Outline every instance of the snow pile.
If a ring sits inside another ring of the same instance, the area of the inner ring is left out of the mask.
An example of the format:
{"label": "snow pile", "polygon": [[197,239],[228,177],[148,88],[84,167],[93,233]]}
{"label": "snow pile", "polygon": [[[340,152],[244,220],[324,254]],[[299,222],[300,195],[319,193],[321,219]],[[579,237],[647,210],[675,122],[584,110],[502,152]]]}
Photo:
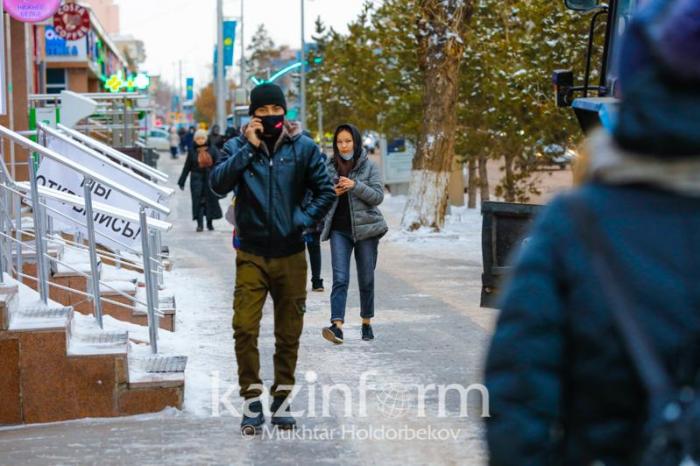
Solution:
{"label": "snow pile", "polygon": [[470,209],[466,207],[450,207],[443,229],[438,232],[426,227],[412,232],[406,232],[400,228],[400,222],[407,199],[405,196],[396,196],[386,195],[385,200],[381,207],[381,209],[390,225],[390,231],[384,240],[403,247],[435,257],[459,258],[480,263],[482,262],[481,241],[482,218],[480,209]]}

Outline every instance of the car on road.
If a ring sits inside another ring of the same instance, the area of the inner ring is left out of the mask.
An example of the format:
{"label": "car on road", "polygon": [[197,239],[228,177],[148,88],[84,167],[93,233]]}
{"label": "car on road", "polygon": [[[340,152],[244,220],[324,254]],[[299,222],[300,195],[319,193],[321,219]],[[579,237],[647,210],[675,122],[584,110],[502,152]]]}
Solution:
{"label": "car on road", "polygon": [[170,149],[169,136],[168,131],[161,129],[152,129],[148,131],[148,136],[146,139],[146,147],[154,149],[160,151],[167,151]]}

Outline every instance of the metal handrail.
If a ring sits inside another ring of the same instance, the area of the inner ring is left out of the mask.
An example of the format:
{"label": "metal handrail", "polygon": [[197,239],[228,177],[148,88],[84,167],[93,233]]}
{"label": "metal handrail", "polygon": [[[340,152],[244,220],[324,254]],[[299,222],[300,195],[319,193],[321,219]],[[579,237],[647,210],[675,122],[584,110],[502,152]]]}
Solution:
{"label": "metal handrail", "polygon": [[[85,200],[81,197],[57,190],[44,186],[39,186],[39,193],[44,196],[60,202],[67,203],[77,207],[85,207]],[[112,215],[123,220],[138,223],[139,219],[138,215],[126,210],[98,202],[93,201],[93,209],[101,213]],[[169,232],[172,228],[172,224],[168,222],[150,217],[148,217],[147,222],[149,226],[160,231]],[[15,182],[14,185],[19,191],[26,193],[32,191],[29,182]]]}
{"label": "metal handrail", "polygon": [[[69,240],[64,237],[60,237],[60,241],[74,248],[75,249],[79,249],[83,251],[89,251],[89,247],[83,244],[79,243]],[[116,262],[120,259],[119,255],[111,252],[103,251],[98,251],[97,254],[101,259],[106,259],[111,260]],[[21,232],[23,234],[34,238],[35,236],[32,229],[22,229]],[[68,217],[65,217],[69,220],[75,220]],[[48,236],[49,240],[51,240],[51,236]],[[153,257],[152,260],[156,260]],[[133,266],[137,268],[139,267]]]}
{"label": "metal handrail", "polygon": [[[36,237],[36,235],[28,230],[20,229],[3,209],[3,213],[7,216],[10,221],[10,224],[21,233]],[[69,245],[74,249],[80,249],[84,251],[90,249],[81,245],[62,239],[60,241],[66,244],[72,243]],[[15,239],[10,236],[0,232],[0,235],[7,237],[12,240],[17,242],[21,245],[28,246],[36,251],[36,247]],[[0,185],[0,187],[4,188],[9,191],[25,198],[29,197],[21,193],[21,192],[4,185]],[[82,204],[82,198],[68,195],[68,196],[77,198],[77,200],[66,200],[66,202],[71,203],[77,206]],[[62,215],[59,211],[54,211],[58,214],[61,215],[66,219],[75,223],[81,226],[86,226],[78,221],[69,217]],[[161,265],[159,261],[154,258],[150,258],[150,260],[158,265]],[[114,291],[118,293],[118,290],[112,288],[104,282],[100,281],[103,284]],[[56,261],[77,272],[79,272],[67,264],[64,264],[59,261]],[[45,239],[50,242],[53,241],[51,237],[46,236]],[[52,198],[56,200],[62,200],[60,196]],[[167,223],[153,219],[149,219],[159,223]],[[55,193],[46,193],[50,197],[54,196]],[[54,210],[49,207],[44,204],[44,206],[50,210]],[[116,255],[112,255],[113,259],[117,257]],[[102,257],[104,255],[97,253]],[[88,276],[83,274],[85,277],[89,278]],[[144,303],[138,302],[141,304],[146,305]],[[46,191],[50,191],[47,187]]]}
{"label": "metal handrail", "polygon": [[128,188],[121,185],[98,173],[86,168],[79,164],[18,134],[0,124],[0,135],[5,136],[26,149],[38,153],[72,169],[86,177],[91,179],[101,184],[112,188],[136,200],[143,205],[157,211],[169,215],[170,209]]}
{"label": "metal handrail", "polygon": [[105,155],[98,152],[81,141],[76,140],[63,133],[56,130],[45,124],[39,123],[38,128],[45,133],[57,138],[66,143],[83,151],[89,155],[132,178],[137,180],[141,183],[145,184],[151,188],[160,192],[162,196],[168,197],[172,196],[175,191],[173,189],[161,186],[146,178],[137,175],[132,171],[117,163]]}
{"label": "metal handrail", "polygon": [[[91,276],[61,260],[44,253],[43,255],[48,259],[67,268],[72,272],[83,278],[92,279]],[[139,304],[143,306],[147,306],[147,304],[136,299],[135,297],[116,289],[104,281],[98,280],[99,284],[121,296],[131,301],[135,304]],[[4,237],[18,243],[22,246],[25,246],[32,250],[36,253],[36,247],[26,242],[19,241],[3,232],[0,232],[0,236]],[[64,287],[65,290],[79,292],[79,290],[68,287]],[[82,292],[87,296],[94,297],[93,293]],[[49,282],[49,286],[61,286],[57,284]]]}
{"label": "metal handrail", "polygon": [[[149,231],[147,208],[153,209],[156,216],[160,213],[169,214],[170,209],[110,179],[24,137],[0,125],[0,136],[5,137],[25,148],[57,162],[73,170],[84,177],[83,194],[90,264],[90,277],[95,318],[99,326],[103,328],[101,294],[99,276],[100,271],[97,259],[94,218],[93,213],[92,189],[96,182],[120,192],[139,202],[139,219],[144,277],[146,285],[146,301],[150,347],[155,355],[158,351],[158,315],[155,304],[159,302],[155,279],[151,265],[151,254],[158,232]],[[34,223],[37,261],[37,282],[42,303],[47,306],[50,287],[48,255],[44,236],[47,229],[45,223],[48,219],[45,205],[41,202],[42,192],[38,184],[36,169],[34,163],[29,163],[29,171]],[[8,185],[15,182],[3,162],[1,176]],[[0,242],[0,281],[7,264],[3,261],[4,245]],[[9,211],[7,207],[10,203],[6,198],[7,190],[0,199],[1,207]],[[0,219],[0,226],[4,226],[4,219]],[[108,213],[113,214],[113,207]],[[18,260],[22,255],[20,250]]]}
{"label": "metal handrail", "polygon": [[[108,298],[101,297],[102,301],[110,304],[130,310],[132,310],[138,305],[146,306],[141,301],[135,300],[135,297],[126,294],[127,299],[134,301],[131,307],[127,304],[112,300]],[[93,294],[89,293],[53,282],[49,282],[49,286],[52,287],[88,298],[93,298]],[[19,272],[13,267],[11,270],[19,277],[25,278],[37,282],[39,281],[36,277]],[[156,312],[160,317],[164,317],[165,314],[162,309],[158,308],[157,307]]]}
{"label": "metal handrail", "polygon": [[98,150],[135,170],[154,178],[163,183],[167,182],[169,179],[168,175],[145,164],[103,143],[61,124],[57,124],[57,128],[68,135],[91,147],[96,150]]}
{"label": "metal handrail", "polygon": [[[53,208],[43,203],[42,206],[62,218],[79,226],[86,227],[84,223],[72,218]],[[31,200],[32,199],[21,191],[25,182],[20,182],[16,190],[7,186],[0,185],[10,192],[17,195],[23,199]],[[122,260],[121,256],[114,253],[102,252],[96,252],[99,257],[118,261]],[[156,254],[148,259],[158,267],[162,267],[163,254]],[[89,251],[89,247],[62,238],[59,240],[76,248]],[[141,258],[144,255],[132,247],[112,239],[127,250]],[[149,225],[157,225],[161,223],[171,226],[170,224],[149,217],[148,220]],[[21,233],[34,237],[37,236],[30,230],[22,229]],[[76,197],[74,202],[77,207],[82,205],[82,198]],[[4,210],[3,213],[9,220],[11,225],[15,225],[16,221],[12,219]],[[100,232],[95,233],[108,239],[108,237]],[[129,216],[137,217],[134,214],[128,213]],[[59,194],[70,196],[64,193],[59,192]],[[162,229],[159,231],[169,231],[169,227],[167,230]],[[133,267],[140,268],[135,263]],[[62,200],[58,198],[53,198],[56,200]],[[66,202],[72,202],[68,199]],[[50,237],[46,238],[51,241]],[[143,270],[142,266],[139,270]],[[47,190],[50,188],[43,188]]]}
{"label": "metal handrail", "polygon": [[[77,206],[84,206],[84,202],[83,198],[75,196],[75,200],[71,194],[60,192],[44,187],[38,187],[40,193],[44,193],[58,201],[72,203]],[[2,186],[7,190],[25,200],[31,201],[31,196],[25,193],[31,191],[31,187],[27,187],[27,182],[14,182],[10,180],[12,187],[8,186]],[[43,203],[43,207],[62,218],[79,226],[87,228],[87,225]],[[116,243],[130,252],[138,256],[142,256],[142,252],[117,240],[113,239],[98,231],[97,234]],[[134,219],[136,216],[132,213],[115,208],[110,210],[109,213],[115,212],[120,215],[114,215],[126,220],[139,221]],[[149,217],[147,218],[148,224],[161,229],[165,227],[160,224],[170,225],[164,231],[170,231],[171,224]],[[97,203],[100,212],[105,213],[104,211],[109,208],[103,204]],[[127,214],[128,218],[120,216],[124,212]],[[118,258],[117,254],[112,254],[113,258]],[[54,196],[59,194],[60,198]]]}
{"label": "metal handrail", "polygon": [[[80,94],[91,99],[102,100],[118,100],[139,99],[148,98],[148,94],[122,92],[120,93],[82,93]],[[28,98],[29,101],[43,101],[60,100],[60,94],[30,94]]]}

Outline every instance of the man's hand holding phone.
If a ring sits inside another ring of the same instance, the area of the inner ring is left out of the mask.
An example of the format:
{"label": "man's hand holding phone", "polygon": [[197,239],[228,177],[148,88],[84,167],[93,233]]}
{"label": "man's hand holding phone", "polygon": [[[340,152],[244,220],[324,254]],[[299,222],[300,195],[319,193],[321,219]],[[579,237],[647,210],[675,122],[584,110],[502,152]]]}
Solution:
{"label": "man's hand holding phone", "polygon": [[254,117],[250,122],[247,127],[245,131],[245,135],[247,139],[254,147],[258,148],[262,141],[260,139],[263,133],[263,127],[262,122],[260,118]]}

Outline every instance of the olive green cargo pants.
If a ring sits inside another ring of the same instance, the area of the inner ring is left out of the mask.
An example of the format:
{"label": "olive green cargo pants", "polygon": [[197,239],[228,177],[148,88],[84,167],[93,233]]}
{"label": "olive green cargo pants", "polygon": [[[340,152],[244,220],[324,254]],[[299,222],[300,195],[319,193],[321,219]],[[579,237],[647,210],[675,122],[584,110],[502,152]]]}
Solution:
{"label": "olive green cargo pants", "polygon": [[307,266],[305,251],[282,258],[264,258],[238,250],[236,258],[236,282],[233,306],[233,325],[240,391],[241,396],[246,399],[258,397],[262,394],[258,341],[263,308],[268,292],[272,298],[274,306],[274,326],[275,343],[274,364],[275,380],[270,392],[274,396],[287,396],[295,382],[295,372],[300,338],[303,327],[303,318],[305,313]]}

